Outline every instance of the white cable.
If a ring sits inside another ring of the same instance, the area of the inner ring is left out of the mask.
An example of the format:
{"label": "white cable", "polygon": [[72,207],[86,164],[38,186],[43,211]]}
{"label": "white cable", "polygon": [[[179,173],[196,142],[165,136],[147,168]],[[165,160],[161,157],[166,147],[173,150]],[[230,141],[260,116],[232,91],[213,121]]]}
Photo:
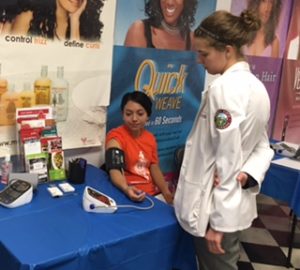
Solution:
{"label": "white cable", "polygon": [[129,205],[115,205],[119,208],[132,208],[140,210],[148,210],[154,207],[154,203],[152,199],[147,196],[145,197],[149,202],[150,200],[150,205],[145,207],[141,207],[133,205],[127,204]]}

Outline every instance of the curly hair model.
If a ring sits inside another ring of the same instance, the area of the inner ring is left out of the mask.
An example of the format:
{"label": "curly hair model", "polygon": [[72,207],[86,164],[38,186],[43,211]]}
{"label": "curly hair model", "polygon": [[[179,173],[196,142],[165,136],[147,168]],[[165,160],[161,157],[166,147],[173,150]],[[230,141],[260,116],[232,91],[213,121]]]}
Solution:
{"label": "curly hair model", "polygon": [[240,16],[236,16],[226,11],[217,11],[202,21],[195,31],[195,48],[198,54],[198,61],[210,74],[220,74],[202,94],[201,106],[195,119],[192,130],[188,136],[178,183],[174,199],[174,207],[177,218],[182,227],[194,237],[195,248],[198,261],[199,269],[204,270],[220,269],[225,270],[239,270],[237,265],[240,251],[240,234],[242,230],[249,228],[257,215],[255,194],[259,193],[260,187],[274,154],[269,145],[267,130],[270,113],[270,100],[264,84],[251,72],[250,67],[243,54],[242,47],[250,41],[260,27],[260,21],[257,15],[249,10],[245,10]]}
{"label": "curly hair model", "polygon": [[193,35],[190,28],[194,25],[195,20],[194,18],[196,11],[198,0],[145,0],[145,14],[148,18],[147,19],[135,21],[130,27],[127,33],[124,44],[126,46],[156,48],[161,49],[184,50],[190,50],[193,46]]}
{"label": "curly hair model", "polygon": [[279,57],[279,39],[276,35],[276,29],[278,25],[279,21],[282,4],[282,0],[248,0],[248,9],[252,10],[257,13],[261,21],[261,27],[252,41],[248,45],[246,48],[245,53],[249,55],[264,56]]}
{"label": "curly hair model", "polygon": [[50,39],[61,40],[69,39],[89,41],[99,41],[102,33],[103,24],[100,20],[100,16],[105,0],[79,0],[75,1],[63,0],[50,0],[46,1],[36,0],[19,0],[19,5],[22,12],[17,16],[13,25],[12,32],[16,34],[25,34],[39,36]]}

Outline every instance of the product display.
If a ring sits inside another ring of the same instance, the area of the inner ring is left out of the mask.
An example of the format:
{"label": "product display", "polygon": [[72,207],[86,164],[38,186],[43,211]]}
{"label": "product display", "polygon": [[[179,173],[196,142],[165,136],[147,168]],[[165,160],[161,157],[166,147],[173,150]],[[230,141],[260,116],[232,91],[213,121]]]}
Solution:
{"label": "product display", "polygon": [[18,146],[20,155],[24,161],[24,168],[26,172],[38,174],[38,179],[39,183],[51,180],[62,180],[66,178],[64,155],[62,147],[62,138],[57,133],[56,123],[53,117],[53,111],[51,106],[39,106],[41,107],[25,108],[21,108],[17,109],[17,120]]}

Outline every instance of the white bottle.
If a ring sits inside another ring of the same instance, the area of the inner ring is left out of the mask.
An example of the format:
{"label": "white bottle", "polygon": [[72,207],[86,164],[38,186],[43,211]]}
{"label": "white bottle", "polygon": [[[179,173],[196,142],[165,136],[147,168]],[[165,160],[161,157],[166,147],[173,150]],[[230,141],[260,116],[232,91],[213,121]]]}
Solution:
{"label": "white bottle", "polygon": [[1,183],[4,184],[8,184],[9,180],[9,175],[12,170],[12,164],[9,153],[5,157],[5,158],[1,165]]}
{"label": "white bottle", "polygon": [[58,68],[57,66],[57,76],[52,82],[51,98],[51,102],[53,109],[53,113],[54,117],[57,122],[61,121],[65,121],[67,119],[68,109],[68,97],[69,85],[68,81],[64,79],[64,68],[63,66],[59,66]]}

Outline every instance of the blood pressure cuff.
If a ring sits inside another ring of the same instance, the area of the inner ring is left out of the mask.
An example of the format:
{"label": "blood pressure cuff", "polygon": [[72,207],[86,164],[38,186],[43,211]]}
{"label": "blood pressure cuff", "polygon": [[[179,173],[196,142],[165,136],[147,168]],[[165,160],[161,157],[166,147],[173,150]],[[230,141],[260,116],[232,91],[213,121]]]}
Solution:
{"label": "blood pressure cuff", "polygon": [[106,171],[108,172],[112,169],[116,169],[121,171],[122,173],[125,167],[125,160],[124,151],[118,148],[114,147],[111,148],[108,148],[105,153],[105,163]]}

